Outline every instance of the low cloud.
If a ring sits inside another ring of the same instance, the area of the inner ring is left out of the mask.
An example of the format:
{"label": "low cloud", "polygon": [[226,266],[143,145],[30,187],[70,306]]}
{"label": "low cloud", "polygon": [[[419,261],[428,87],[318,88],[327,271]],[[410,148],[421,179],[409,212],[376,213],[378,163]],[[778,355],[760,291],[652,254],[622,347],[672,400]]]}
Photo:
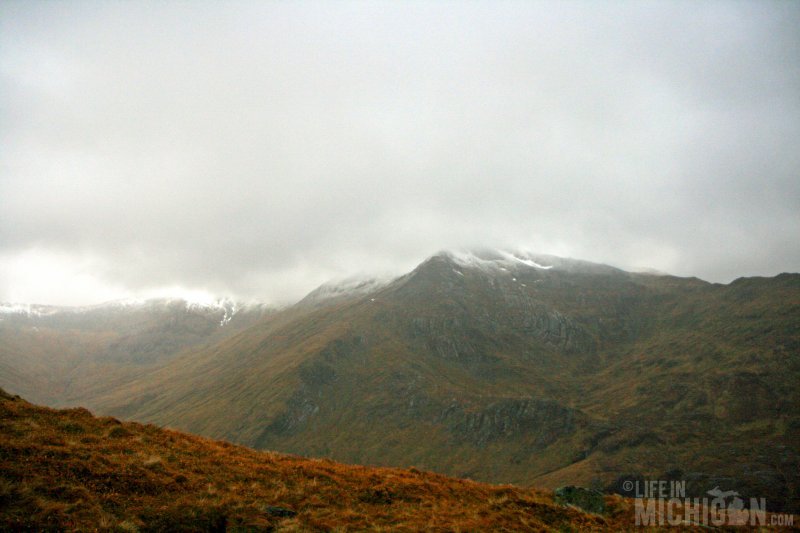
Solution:
{"label": "low cloud", "polygon": [[291,301],[329,278],[361,271],[404,271],[439,249],[469,246],[524,247],[632,268],[644,266],[725,283],[736,277],[800,270],[800,33],[800,5],[791,2],[615,3],[418,2],[404,3],[99,3],[3,2],[0,13],[0,299],[81,304],[172,287],[267,301]]}

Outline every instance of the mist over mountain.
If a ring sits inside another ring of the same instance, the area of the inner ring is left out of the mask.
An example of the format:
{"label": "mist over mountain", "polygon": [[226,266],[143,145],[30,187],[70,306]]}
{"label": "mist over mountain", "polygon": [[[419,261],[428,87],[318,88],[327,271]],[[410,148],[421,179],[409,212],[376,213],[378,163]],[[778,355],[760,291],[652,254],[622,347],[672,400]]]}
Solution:
{"label": "mist over mountain", "polygon": [[329,279],[363,270],[409,270],[434,250],[449,247],[530,247],[536,250],[634,269],[642,266],[727,284],[738,276],[771,276],[800,269],[800,158],[797,147],[800,134],[800,4],[791,1],[623,2],[499,2],[267,2],[240,0],[233,7],[210,2],[105,3],[101,10],[91,1],[4,0],[0,8],[0,300],[78,305],[138,296],[176,285],[213,294],[282,304],[296,300]]}
{"label": "mist over mountain", "polygon": [[771,278],[741,278],[727,285],[652,273],[631,273],[606,265],[534,253],[488,250],[438,252],[404,275],[391,279],[354,279],[325,284],[296,304],[279,309],[218,307],[196,308],[179,301],[55,311],[41,308],[5,313],[0,324],[2,387],[52,405],[85,405],[101,413],[163,425],[260,448],[364,464],[418,467],[477,480],[551,487],[574,483],[619,492],[625,479],[686,479],[692,492],[700,495],[716,485],[767,498],[772,509],[797,509],[800,463],[800,397],[795,383],[800,375],[800,274],[784,274]]}
{"label": "mist over mountain", "polygon": [[0,384],[35,401],[52,405],[78,405],[89,399],[96,388],[105,389],[139,376],[148,368],[165,362],[190,348],[206,345],[226,337],[269,315],[274,309],[258,304],[243,304],[228,300],[200,303],[174,299],[117,301],[85,307],[65,307],[28,304],[0,303]]}

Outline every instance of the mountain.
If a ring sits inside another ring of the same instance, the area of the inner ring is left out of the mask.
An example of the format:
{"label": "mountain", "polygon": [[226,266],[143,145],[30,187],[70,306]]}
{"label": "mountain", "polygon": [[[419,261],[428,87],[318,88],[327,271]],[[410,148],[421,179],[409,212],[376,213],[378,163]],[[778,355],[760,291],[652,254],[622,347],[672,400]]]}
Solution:
{"label": "mountain", "polygon": [[83,398],[101,413],[159,424],[256,447],[362,464],[412,466],[484,481],[551,487],[574,483],[623,493],[626,479],[686,479],[690,494],[702,495],[716,486],[750,497],[765,497],[771,510],[800,510],[800,349],[800,274],[782,274],[773,278],[743,278],[726,285],[653,273],[631,273],[609,266],[539,254],[484,250],[435,254],[406,275],[387,281],[354,281],[322,287],[296,305],[269,314],[219,340],[196,344],[110,386],[101,374],[92,378],[101,383]]}
{"label": "mountain", "polygon": [[423,471],[351,466],[328,461],[264,452],[135,423],[124,423],[112,418],[96,418],[83,408],[57,411],[29,404],[0,390],[0,528],[6,530],[225,531],[310,531],[354,530],[455,531],[459,530],[616,531],[633,528],[634,512],[630,504],[619,497],[606,497],[606,515],[587,514],[575,508],[555,504],[552,493],[508,486],[495,486],[455,479]]}
{"label": "mountain", "polygon": [[0,385],[41,403],[52,405],[79,405],[92,398],[97,392],[129,380],[189,349],[215,343],[269,316],[274,311],[263,305],[247,305],[224,299],[203,304],[176,299],[153,299],[121,301],[86,307],[63,307],[34,305],[0,304]]}

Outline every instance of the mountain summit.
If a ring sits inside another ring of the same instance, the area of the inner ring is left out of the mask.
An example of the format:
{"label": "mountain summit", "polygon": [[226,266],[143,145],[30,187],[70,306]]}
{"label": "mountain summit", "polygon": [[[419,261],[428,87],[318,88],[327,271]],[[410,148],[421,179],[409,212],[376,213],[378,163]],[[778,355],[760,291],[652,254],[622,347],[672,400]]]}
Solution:
{"label": "mountain summit", "polygon": [[433,256],[448,259],[466,268],[477,268],[487,271],[498,270],[505,271],[527,267],[543,270],[553,269],[564,272],[601,274],[621,271],[613,267],[597,263],[545,254],[539,254],[521,250],[485,249],[475,249],[473,250],[444,250]]}

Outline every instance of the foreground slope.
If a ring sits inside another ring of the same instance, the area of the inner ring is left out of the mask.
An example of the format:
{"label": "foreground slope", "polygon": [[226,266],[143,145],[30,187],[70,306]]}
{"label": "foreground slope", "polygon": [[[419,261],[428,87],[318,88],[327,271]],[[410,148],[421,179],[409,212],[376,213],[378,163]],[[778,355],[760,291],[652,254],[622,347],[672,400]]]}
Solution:
{"label": "foreground slope", "polygon": [[362,467],[264,452],[135,423],[122,423],[112,418],[96,418],[83,408],[58,411],[29,404],[0,390],[0,528],[155,530],[222,530],[243,527],[286,530],[361,530],[374,529],[447,531],[464,530],[622,530],[634,519],[629,504],[618,497],[607,497],[607,516],[589,515],[570,507],[557,506],[548,493],[509,486],[493,486],[415,470]]}

